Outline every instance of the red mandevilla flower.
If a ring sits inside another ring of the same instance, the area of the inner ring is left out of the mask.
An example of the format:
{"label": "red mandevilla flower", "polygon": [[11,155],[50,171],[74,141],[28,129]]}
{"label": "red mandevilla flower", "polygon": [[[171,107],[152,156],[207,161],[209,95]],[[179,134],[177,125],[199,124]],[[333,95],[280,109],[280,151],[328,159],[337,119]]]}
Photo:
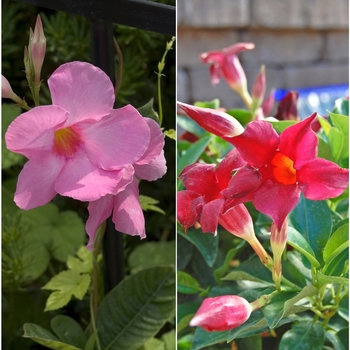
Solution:
{"label": "red mandevilla flower", "polygon": [[198,326],[209,332],[214,331],[225,331],[239,326],[248,320],[253,309],[252,305],[245,299],[241,297],[233,295],[225,295],[227,296],[222,296],[205,299],[196,313],[194,317],[190,322],[190,326]]}

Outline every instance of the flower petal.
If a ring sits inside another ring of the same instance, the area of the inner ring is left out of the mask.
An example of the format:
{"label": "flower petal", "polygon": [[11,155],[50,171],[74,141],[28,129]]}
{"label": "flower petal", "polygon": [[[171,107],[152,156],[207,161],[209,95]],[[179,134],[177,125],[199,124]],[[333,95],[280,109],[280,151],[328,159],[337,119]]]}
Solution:
{"label": "flower petal", "polygon": [[6,144],[8,149],[14,152],[22,154],[29,158],[38,152],[49,151],[53,150],[54,140],[54,134],[55,130],[64,124],[68,117],[68,112],[58,106],[39,106],[18,116],[10,125],[5,135]]}
{"label": "flower petal", "polygon": [[194,225],[199,220],[203,205],[205,204],[203,197],[199,194],[195,192],[187,190],[177,192],[177,218],[183,227],[185,232],[186,232],[188,228]]}
{"label": "flower petal", "polygon": [[267,180],[261,187],[261,188],[254,193],[253,203],[256,209],[269,216],[273,219],[276,224],[277,229],[280,230],[284,221],[287,216],[297,204],[299,199],[300,193],[299,188],[295,185],[285,185],[277,183],[272,182],[271,180]]}
{"label": "flower petal", "polygon": [[111,215],[113,209],[114,201],[114,195],[107,195],[97,200],[90,202],[88,206],[89,217],[86,223],[86,231],[89,236],[89,241],[87,247],[90,251],[93,247],[95,236],[98,228],[102,223],[104,221]]}
{"label": "flower petal", "polygon": [[105,170],[118,170],[128,164],[132,164],[138,160],[146,151],[150,141],[150,130],[147,123],[134,107],[128,105],[124,107],[113,111],[97,123],[96,122],[86,121],[75,126],[79,131],[85,142],[85,148],[91,162],[95,165]]}
{"label": "flower petal", "polygon": [[217,229],[219,217],[219,215],[221,211],[224,204],[224,200],[222,197],[221,199],[217,199],[210,202],[204,205],[201,215],[200,220],[201,228],[204,233],[208,232],[212,233],[217,234]]}
{"label": "flower petal", "polygon": [[145,228],[145,222],[143,212],[139,200],[138,180],[134,176],[134,180],[127,186],[125,190],[119,193],[115,197],[114,202],[114,206],[113,215],[112,219],[115,225],[116,230],[133,236],[138,235],[141,239],[146,237]]}
{"label": "flower petal", "polygon": [[230,141],[238,150],[244,160],[252,166],[261,167],[266,164],[271,160],[275,153],[279,143],[279,137],[277,133],[273,128],[271,124],[265,121],[255,121],[248,124],[244,132],[240,135],[231,139]]}
{"label": "flower petal", "polygon": [[134,165],[136,177],[142,179],[149,181],[154,181],[162,177],[166,172],[167,171],[166,162],[164,155],[164,151],[160,151],[162,152],[154,159],[148,164],[140,165],[136,164]]}
{"label": "flower petal", "polygon": [[55,190],[63,196],[68,196],[83,201],[94,201],[107,194],[111,194],[122,177],[123,173],[120,171],[106,171],[96,167],[89,160],[83,151],[79,151],[74,158],[68,160],[67,163],[57,178],[55,185]]}
{"label": "flower petal", "polygon": [[297,173],[297,179],[300,189],[307,198],[311,200],[323,200],[336,197],[343,193],[349,184],[349,170],[341,168],[338,165],[324,159],[318,158],[309,163],[305,164]]}
{"label": "flower petal", "polygon": [[17,187],[14,200],[18,206],[22,209],[28,210],[40,206],[44,205],[51,201],[57,193],[54,188],[54,184],[57,177],[66,162],[62,157],[55,157],[48,153],[42,153],[41,155],[32,157],[24,166],[18,178]]}
{"label": "flower petal", "polygon": [[48,84],[50,89],[53,105],[59,106],[70,112],[69,120],[67,126],[83,120],[90,119],[98,120],[110,112],[113,107],[115,97],[113,84],[107,75],[100,69],[89,63],[83,62],[71,62],[62,65],[54,72],[48,80]]}
{"label": "flower petal", "polygon": [[311,124],[318,113],[314,113],[314,114],[304,120],[289,127],[282,132],[280,136],[280,143],[279,148],[281,152],[294,161],[294,167],[297,171],[305,164],[315,159],[317,155],[317,146],[318,142],[316,134],[311,130]]}

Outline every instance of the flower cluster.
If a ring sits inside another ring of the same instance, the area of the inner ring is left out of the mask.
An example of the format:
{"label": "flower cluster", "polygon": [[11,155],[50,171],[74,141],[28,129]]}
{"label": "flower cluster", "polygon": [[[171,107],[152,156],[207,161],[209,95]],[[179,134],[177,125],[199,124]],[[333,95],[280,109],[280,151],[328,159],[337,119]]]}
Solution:
{"label": "flower cluster", "polygon": [[36,107],[22,114],[12,122],[7,131],[5,137],[7,148],[12,151],[26,156],[28,160],[19,176],[14,200],[19,207],[26,210],[47,204],[57,194],[88,202],[90,215],[87,225],[87,231],[90,237],[88,248],[92,247],[96,231],[99,225],[113,212],[113,220],[118,231],[145,238],[143,213],[138,198],[138,179],[153,181],[163,176],[167,172],[163,150],[164,142],[164,135],[156,122],[148,118],[143,118],[133,106],[129,105],[119,109],[113,109],[115,96],[113,84],[104,72],[91,64],[82,62],[70,62],[59,67],[48,80],[53,105]]}

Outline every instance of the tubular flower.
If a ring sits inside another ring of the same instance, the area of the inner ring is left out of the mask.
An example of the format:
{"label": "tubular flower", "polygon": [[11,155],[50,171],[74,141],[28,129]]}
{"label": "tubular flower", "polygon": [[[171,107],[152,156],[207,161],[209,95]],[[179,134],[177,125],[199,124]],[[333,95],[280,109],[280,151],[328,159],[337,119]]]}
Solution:
{"label": "tubular flower", "polygon": [[150,128],[151,134],[150,143],[147,149],[141,158],[132,165],[127,166],[124,170],[122,177],[120,181],[112,193],[89,203],[88,210],[90,214],[86,224],[86,230],[90,238],[87,247],[90,250],[93,246],[94,240],[98,226],[112,214],[112,221],[114,222],[116,230],[133,236],[138,235],[141,239],[146,237],[145,228],[145,222],[142,209],[139,200],[138,179],[142,179],[150,181],[156,180],[164,175],[166,171],[165,161],[163,148],[164,146],[164,135],[156,122],[148,118],[144,118]]}
{"label": "tubular flower", "polygon": [[190,326],[198,326],[209,332],[214,331],[225,331],[240,326],[248,320],[253,309],[253,306],[245,299],[239,296],[231,295],[227,295],[225,296],[221,296],[210,298],[206,298],[202,303],[192,320],[190,322]]}
{"label": "tubular flower", "polygon": [[316,134],[311,130],[311,125],[317,113],[315,113],[303,121],[289,127],[282,132],[280,137],[270,124],[264,121],[255,121],[247,125],[246,130],[240,135],[230,140],[247,164],[237,171],[228,184],[228,188],[222,191],[223,196],[228,199],[225,204],[225,210],[237,204],[252,201],[256,209],[269,216],[274,220],[277,230],[281,231],[282,225],[288,214],[297,204],[301,193],[310,200],[323,200],[339,196],[348,187],[348,169],[341,168],[336,164],[325,159],[317,158],[317,148],[318,142]]}
{"label": "tubular flower", "polygon": [[265,66],[263,65],[260,70],[254,82],[252,92],[252,101],[251,110],[255,113],[256,110],[262,105],[265,93],[266,87],[266,85]]}
{"label": "tubular flower", "polygon": [[132,176],[130,174],[132,165],[141,161],[147,150],[151,141],[151,130],[145,119],[130,105],[113,111],[114,95],[113,84],[103,71],[88,63],[72,62],[60,66],[48,80],[53,105],[36,107],[15,119],[9,127],[5,136],[6,145],[9,150],[22,154],[29,159],[19,176],[14,200],[21,209],[30,209],[48,203],[57,193],[83,201],[95,201],[104,196],[125,187],[125,178],[131,183]]}
{"label": "tubular flower", "polygon": [[250,104],[251,100],[250,96],[247,90],[247,81],[246,76],[237,55],[241,51],[254,49],[255,45],[252,43],[237,43],[220,51],[214,51],[203,53],[199,56],[204,63],[211,63],[210,70],[211,81],[213,85],[218,84],[222,76],[224,77],[227,83],[232,89],[238,93]]}

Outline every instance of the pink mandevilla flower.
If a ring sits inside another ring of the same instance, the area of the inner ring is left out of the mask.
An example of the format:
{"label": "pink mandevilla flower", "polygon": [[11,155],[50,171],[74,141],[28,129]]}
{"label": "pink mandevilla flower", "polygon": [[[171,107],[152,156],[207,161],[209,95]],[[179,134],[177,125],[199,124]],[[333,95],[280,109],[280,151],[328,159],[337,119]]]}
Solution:
{"label": "pink mandevilla flower", "polygon": [[203,302],[193,318],[190,322],[190,326],[198,326],[209,332],[214,331],[225,331],[239,326],[246,322],[250,316],[250,315],[253,310],[253,306],[245,299],[239,296],[231,295],[227,295],[225,296],[221,296],[210,298],[206,298]]}
{"label": "pink mandevilla flower", "polygon": [[108,194],[115,193],[121,188],[125,188],[125,182],[131,183],[133,174],[132,165],[143,160],[151,142],[151,129],[148,122],[130,105],[113,111],[114,89],[109,77],[101,70],[88,63],[72,62],[60,66],[48,80],[53,104],[48,106],[40,106],[22,114],[12,122],[7,131],[5,137],[7,148],[14,152],[22,154],[29,159],[19,176],[14,200],[21,209],[30,209],[48,203],[57,193],[84,201],[95,201]]}

